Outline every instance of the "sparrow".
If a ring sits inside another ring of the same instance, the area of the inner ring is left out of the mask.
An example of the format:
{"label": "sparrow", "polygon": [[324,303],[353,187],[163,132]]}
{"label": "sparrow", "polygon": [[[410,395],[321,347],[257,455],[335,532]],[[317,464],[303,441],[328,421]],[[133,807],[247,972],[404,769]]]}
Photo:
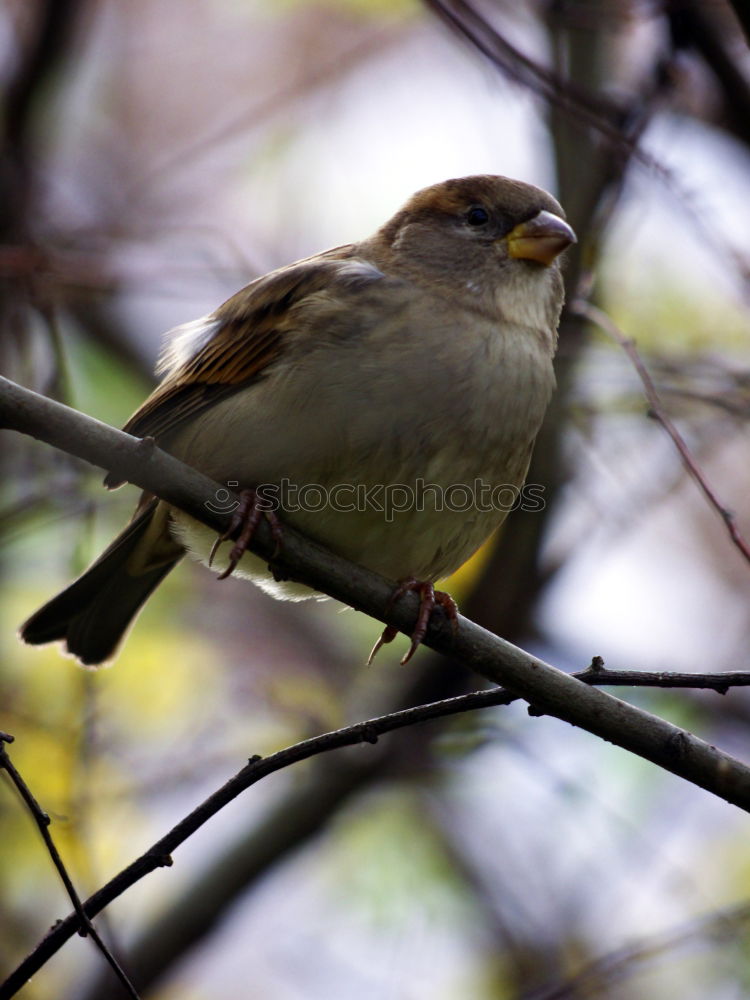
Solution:
{"label": "sparrow", "polygon": [[[268,518],[281,545],[285,523],[340,555],[398,583],[393,598],[412,588],[420,595],[420,612],[407,659],[420,642],[436,602],[455,619],[455,604],[432,585],[459,568],[503,521],[511,504],[494,501],[523,487],[535,438],[554,387],[553,359],[564,292],[558,257],[576,238],[557,200],[536,186],[499,176],[486,175],[447,180],[419,191],[369,239],[323,252],[256,278],[209,315],[170,331],[157,370],[164,379],[123,427],[131,435],[153,438],[161,448],[228,487],[242,490],[243,505],[234,527],[242,527],[240,543],[221,536],[151,494],[143,494],[131,521],[84,574],[30,617],[19,630],[22,639],[33,646],[61,640],[67,652],[89,667],[110,661],[146,599],[187,552],[221,573],[248,577],[271,595],[294,600],[316,595],[299,584],[275,580],[263,561],[245,549],[260,516]],[[387,628],[375,648],[396,634]],[[104,483],[120,485],[111,473]]]}

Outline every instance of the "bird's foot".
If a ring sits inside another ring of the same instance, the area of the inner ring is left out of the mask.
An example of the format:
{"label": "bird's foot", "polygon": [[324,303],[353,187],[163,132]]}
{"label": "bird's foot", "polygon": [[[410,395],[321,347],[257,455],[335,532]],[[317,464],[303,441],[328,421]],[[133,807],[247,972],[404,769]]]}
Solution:
{"label": "bird's foot", "polygon": [[221,581],[231,575],[248,547],[262,518],[267,519],[275,544],[274,555],[278,554],[283,537],[282,526],[274,511],[270,508],[268,500],[263,497],[262,492],[252,489],[244,489],[239,493],[240,501],[238,507],[233,513],[230,525],[224,533],[218,536],[210,552],[208,565],[211,566],[219,545],[230,538],[239,530],[240,532],[230,552],[228,566],[218,577]]}
{"label": "bird's foot", "polygon": [[[448,593],[434,590],[432,583],[409,578],[401,581],[389,600],[390,607],[407,592],[416,592],[420,599],[419,610],[414,630],[411,635],[411,644],[401,663],[406,664],[415,653],[425,636],[433,609],[437,606],[442,607],[450,622],[454,631],[458,629],[458,609],[456,603]],[[392,641],[398,634],[398,629],[389,625],[384,628],[383,632],[375,644],[368,659],[368,666],[372,661],[382,646]]]}

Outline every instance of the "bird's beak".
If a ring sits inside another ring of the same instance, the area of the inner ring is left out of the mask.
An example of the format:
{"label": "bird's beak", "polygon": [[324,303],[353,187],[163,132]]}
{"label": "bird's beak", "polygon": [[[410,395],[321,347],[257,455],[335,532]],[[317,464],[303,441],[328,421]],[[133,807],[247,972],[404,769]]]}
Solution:
{"label": "bird's beak", "polygon": [[505,238],[507,242],[509,257],[535,261],[546,266],[551,265],[560,253],[577,241],[574,231],[562,218],[544,209],[532,218],[516,226]]}

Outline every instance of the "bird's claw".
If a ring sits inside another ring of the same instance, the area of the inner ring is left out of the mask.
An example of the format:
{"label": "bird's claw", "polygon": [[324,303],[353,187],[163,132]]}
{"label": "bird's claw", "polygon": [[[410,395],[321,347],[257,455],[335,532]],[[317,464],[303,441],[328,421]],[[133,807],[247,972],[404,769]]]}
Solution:
{"label": "bird's claw", "polygon": [[239,493],[240,501],[225,532],[216,538],[209,555],[208,565],[211,566],[219,546],[239,531],[238,535],[229,555],[227,568],[217,577],[221,581],[231,575],[248,547],[262,518],[265,517],[269,525],[275,544],[273,556],[277,555],[280,549],[283,536],[281,524],[274,511],[269,508],[262,495],[254,489],[244,489]]}
{"label": "bird's claw", "polygon": [[[432,583],[409,578],[401,581],[389,600],[389,607],[408,592],[418,593],[420,600],[419,609],[409,649],[401,661],[402,666],[410,660],[425,637],[433,609],[437,606],[442,607],[450,622],[455,633],[458,627],[458,610],[457,605],[450,595],[442,591],[436,591]],[[393,626],[387,625],[374,646],[367,661],[369,665],[382,646],[392,641],[400,631]]]}

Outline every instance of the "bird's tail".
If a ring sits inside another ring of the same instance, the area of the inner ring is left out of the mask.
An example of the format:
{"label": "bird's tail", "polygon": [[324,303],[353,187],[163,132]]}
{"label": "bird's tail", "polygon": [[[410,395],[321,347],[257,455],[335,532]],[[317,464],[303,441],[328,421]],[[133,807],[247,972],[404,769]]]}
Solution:
{"label": "bird's tail", "polygon": [[147,598],[182,557],[184,550],[168,533],[166,506],[154,499],[148,502],[102,554],[80,577],[31,616],[20,628],[20,639],[32,645],[42,645],[56,641],[64,641],[67,651],[86,666],[100,665],[113,657],[123,637]]}

